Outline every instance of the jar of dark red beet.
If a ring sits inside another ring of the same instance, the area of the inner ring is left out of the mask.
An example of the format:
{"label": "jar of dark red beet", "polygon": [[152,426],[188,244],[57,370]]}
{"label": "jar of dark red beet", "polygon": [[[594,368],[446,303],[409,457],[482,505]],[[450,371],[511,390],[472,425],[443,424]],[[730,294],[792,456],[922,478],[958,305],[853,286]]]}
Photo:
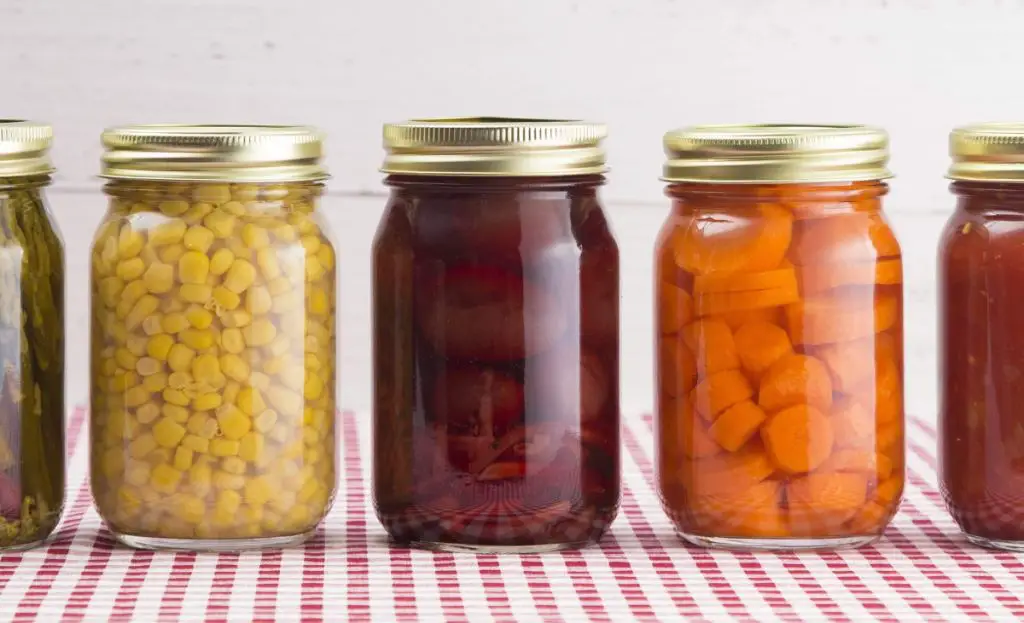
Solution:
{"label": "jar of dark red beet", "polygon": [[1020,291],[1024,276],[1024,123],[989,123],[954,129],[950,143],[953,161],[949,174],[958,203],[942,234],[938,251],[939,471],[940,488],[950,513],[971,542],[993,548],[1024,551],[1024,392],[1024,298]]}
{"label": "jar of dark red beet", "polygon": [[573,121],[478,118],[413,121],[384,126],[385,171],[391,195],[373,244],[374,494],[377,514],[393,540],[415,546],[451,550],[531,552],[582,546],[598,540],[616,515],[619,498],[618,301],[618,250],[598,195],[606,168],[602,125]]}

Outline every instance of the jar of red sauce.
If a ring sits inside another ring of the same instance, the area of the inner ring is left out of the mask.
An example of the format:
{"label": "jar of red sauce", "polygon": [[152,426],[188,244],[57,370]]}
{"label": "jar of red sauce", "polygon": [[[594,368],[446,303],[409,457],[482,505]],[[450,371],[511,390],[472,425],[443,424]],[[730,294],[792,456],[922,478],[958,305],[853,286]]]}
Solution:
{"label": "jar of red sauce", "polygon": [[582,546],[599,539],[616,515],[619,497],[618,306],[618,251],[599,196],[605,173],[604,126],[585,122],[491,118],[412,121],[384,126],[386,184],[392,190],[373,247],[374,457],[374,500],[379,519],[394,541],[421,547],[450,550],[531,552]]}
{"label": "jar of red sauce", "polygon": [[881,209],[886,191],[888,140],[884,130],[862,126],[757,125],[753,126],[699,126],[670,132],[665,136],[667,193],[673,205],[657,243],[655,265],[657,436],[660,493],[664,507],[683,539],[699,545],[748,549],[799,549],[861,546],[878,538],[898,508],[904,483],[901,249]]}
{"label": "jar of red sauce", "polygon": [[942,234],[938,252],[939,470],[940,488],[950,513],[971,542],[988,547],[1024,552],[1024,294],[1020,293],[1024,277],[1024,123],[990,123],[957,128],[950,138],[952,190],[958,203]]}

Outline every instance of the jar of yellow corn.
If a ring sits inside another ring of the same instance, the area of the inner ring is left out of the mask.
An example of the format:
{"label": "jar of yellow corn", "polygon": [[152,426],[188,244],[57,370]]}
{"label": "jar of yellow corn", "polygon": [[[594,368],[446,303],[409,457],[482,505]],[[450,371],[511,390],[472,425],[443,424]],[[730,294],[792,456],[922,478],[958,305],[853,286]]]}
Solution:
{"label": "jar of yellow corn", "polygon": [[91,464],[93,493],[99,512],[119,541],[138,548],[239,549],[298,544],[310,536],[330,506],[335,488],[335,250],[317,209],[326,173],[320,162],[322,145],[318,132],[303,127],[133,126],[105,131],[103,169],[110,206],[92,247]]}

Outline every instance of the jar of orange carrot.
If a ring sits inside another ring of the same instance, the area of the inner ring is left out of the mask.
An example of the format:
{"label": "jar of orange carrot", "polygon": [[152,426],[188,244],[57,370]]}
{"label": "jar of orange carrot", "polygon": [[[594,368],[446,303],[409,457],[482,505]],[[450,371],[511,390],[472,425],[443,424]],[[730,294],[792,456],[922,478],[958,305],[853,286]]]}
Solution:
{"label": "jar of orange carrot", "polygon": [[660,495],[665,509],[683,538],[698,545],[755,549],[837,548],[865,545],[878,537],[897,510],[904,486],[901,248],[883,213],[880,201],[887,191],[888,138],[884,130],[862,126],[700,126],[669,132],[664,141],[668,159],[663,172],[673,206],[656,246],[656,380]]}

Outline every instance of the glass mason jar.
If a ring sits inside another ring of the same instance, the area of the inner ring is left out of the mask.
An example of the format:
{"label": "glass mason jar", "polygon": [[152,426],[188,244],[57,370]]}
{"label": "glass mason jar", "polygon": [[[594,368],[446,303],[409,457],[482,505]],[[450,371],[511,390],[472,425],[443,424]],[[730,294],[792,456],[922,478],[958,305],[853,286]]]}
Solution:
{"label": "glass mason jar", "polygon": [[952,166],[949,173],[958,203],[942,234],[938,250],[939,472],[940,489],[950,513],[971,542],[984,546],[1024,552],[1024,413],[1020,412],[1024,391],[1020,378],[1024,363],[1024,301],[1020,293],[1024,268],[1024,123],[991,123],[958,128],[951,135]]}
{"label": "glass mason jar", "polygon": [[657,241],[655,291],[659,486],[663,505],[684,540],[700,545],[756,549],[791,549],[857,546],[876,540],[898,508],[904,483],[902,336],[902,271],[900,247],[882,212],[881,199],[886,192],[887,135],[880,129],[857,126],[703,126],[670,132],[665,136],[667,192],[673,207]]}
{"label": "glass mason jar", "polygon": [[53,170],[48,157],[53,132],[49,126],[25,121],[0,120],[0,363],[3,377],[0,383],[0,550],[24,549],[41,543],[56,527],[63,507],[65,494],[64,397],[65,384],[64,315],[64,253],[62,240],[45,202],[43,191],[49,184]]}
{"label": "glass mason jar", "polygon": [[316,131],[303,127],[137,126],[108,130],[103,136],[109,209],[95,237],[92,254],[91,464],[93,493],[99,512],[119,541],[142,548],[237,549],[298,544],[311,536],[331,504],[336,484],[335,399],[335,250],[317,207],[326,173],[320,163],[322,140]]}
{"label": "glass mason jar", "polygon": [[390,536],[398,542],[434,549],[515,552],[541,551],[582,546],[598,540],[616,515],[619,497],[618,314],[618,250],[597,193],[605,178],[604,126],[579,122],[482,118],[420,121],[385,126],[384,135],[388,153],[383,169],[392,192],[375,239],[373,257],[374,385],[374,495],[377,514]]}

